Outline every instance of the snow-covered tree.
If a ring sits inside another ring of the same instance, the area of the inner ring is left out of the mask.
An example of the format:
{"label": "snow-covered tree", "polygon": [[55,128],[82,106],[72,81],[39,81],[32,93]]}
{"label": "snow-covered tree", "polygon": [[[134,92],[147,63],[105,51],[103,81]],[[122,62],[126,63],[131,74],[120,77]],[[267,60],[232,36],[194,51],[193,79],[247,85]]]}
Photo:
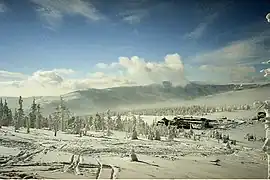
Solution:
{"label": "snow-covered tree", "polygon": [[18,112],[16,108],[15,108],[14,112],[14,116],[13,120],[14,118],[14,123],[15,131],[19,129],[18,115]]}
{"label": "snow-covered tree", "polygon": [[93,121],[93,116],[89,116],[88,121],[89,127],[91,127],[92,126],[94,122],[93,123],[94,119]]}
{"label": "snow-covered tree", "polygon": [[68,125],[68,123],[67,119],[69,119],[69,112],[70,114],[69,110],[65,104],[65,101],[64,101],[62,96],[60,96],[60,108],[61,116],[60,129],[63,131],[65,131]]}
{"label": "snow-covered tree", "polygon": [[8,115],[7,113],[8,122],[8,126],[14,124],[13,119],[13,114],[11,109],[8,109]]}
{"label": "snow-covered tree", "polygon": [[122,129],[123,131],[123,123],[121,119],[121,115],[119,113],[116,118],[115,125],[115,130],[121,131]]}
{"label": "snow-covered tree", "polygon": [[60,108],[61,107],[57,106],[54,113],[53,114],[53,122],[54,132],[54,136],[57,136],[57,132],[59,129],[59,124],[61,116],[61,113]]}
{"label": "snow-covered tree", "polygon": [[102,121],[101,116],[97,113],[95,117],[94,122],[95,130],[101,130],[102,128]]}
{"label": "snow-covered tree", "polygon": [[[26,125],[25,121],[24,120],[24,113],[23,104],[23,100],[21,96],[20,95],[18,102],[19,106],[18,111],[18,121],[17,119],[18,123],[17,121],[18,125],[18,129],[24,125]],[[16,128],[15,129],[16,131]]]}
{"label": "snow-covered tree", "polygon": [[31,128],[35,128],[36,124],[37,114],[37,105],[35,101],[35,98],[33,98],[33,101],[31,106],[31,110],[29,114],[30,122],[30,126]]}
{"label": "snow-covered tree", "polygon": [[48,124],[49,130],[52,130],[54,127],[54,123],[52,115],[50,114],[48,117]]}
{"label": "snow-covered tree", "polygon": [[131,139],[134,140],[138,139],[138,133],[137,135],[136,125],[133,126],[133,127]]}
{"label": "snow-covered tree", "polygon": [[78,116],[77,115],[75,122],[75,132],[76,134],[80,134],[81,135],[82,121],[82,119]]}
{"label": "snow-covered tree", "polygon": [[137,125],[137,119],[135,115],[132,115],[132,125],[136,127]]}
{"label": "snow-covered tree", "polygon": [[157,140],[161,140],[161,138],[160,133],[158,128],[156,128],[155,131],[155,135],[154,139]]}
{"label": "snow-covered tree", "polygon": [[87,135],[87,131],[91,130],[90,129],[89,118],[87,117],[85,117],[84,122],[84,135]]}
{"label": "snow-covered tree", "polygon": [[140,114],[137,118],[137,128],[138,134],[144,134],[145,130],[145,123],[141,117]]}
{"label": "snow-covered tree", "polygon": [[108,110],[107,113],[107,118],[106,125],[107,133],[106,131],[107,136],[111,135],[112,131],[111,133],[111,130],[113,126],[113,122],[111,117],[110,110]]}
{"label": "snow-covered tree", "polygon": [[40,109],[41,109],[40,104],[37,104],[36,119],[36,127],[37,129],[41,129],[41,125],[42,117]]}
{"label": "snow-covered tree", "polygon": [[69,118],[68,121],[68,127],[70,128],[72,125],[73,127],[76,119],[75,116],[73,116]]}
{"label": "snow-covered tree", "polygon": [[147,134],[147,139],[149,140],[153,140],[155,136],[155,135],[152,128],[149,128]]}
{"label": "snow-covered tree", "polygon": [[168,126],[168,140],[173,140],[175,137],[175,132],[173,127],[172,126]]}
{"label": "snow-covered tree", "polygon": [[30,133],[30,129],[31,125],[30,117],[25,116],[25,119],[27,131],[28,135]]}
{"label": "snow-covered tree", "polygon": [[9,115],[9,110],[8,105],[6,99],[4,102],[3,109],[2,124],[4,126],[9,126],[11,120],[8,118],[10,118]]}
{"label": "snow-covered tree", "polygon": [[41,122],[42,126],[41,124],[42,127],[49,128],[49,118],[47,117],[42,117],[42,124]]}

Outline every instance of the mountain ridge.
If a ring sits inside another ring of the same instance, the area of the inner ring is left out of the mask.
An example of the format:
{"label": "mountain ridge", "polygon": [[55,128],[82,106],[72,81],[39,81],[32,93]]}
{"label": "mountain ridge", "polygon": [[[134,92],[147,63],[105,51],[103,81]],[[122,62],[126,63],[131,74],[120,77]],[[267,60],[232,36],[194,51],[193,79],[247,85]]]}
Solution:
{"label": "mountain ridge", "polygon": [[[181,101],[190,100],[200,97],[212,95],[230,91],[262,87],[270,87],[270,83],[260,84],[253,83],[243,84],[233,84],[217,85],[204,83],[192,82],[183,87],[179,86],[173,86],[168,82],[161,84],[154,84],[143,86],[135,86],[117,87],[102,89],[96,89],[92,88],[84,90],[79,90],[62,95],[67,107],[77,114],[91,113],[108,109],[121,109],[131,107],[136,107],[149,104],[162,103],[176,103]],[[42,110],[44,114],[48,114],[54,111],[55,107],[59,104],[60,98],[59,96],[37,96],[35,98],[37,103],[41,104]],[[3,99],[7,99],[10,108],[18,108],[18,97],[3,97]],[[33,100],[33,97],[23,98],[24,102],[24,108],[28,110]]]}

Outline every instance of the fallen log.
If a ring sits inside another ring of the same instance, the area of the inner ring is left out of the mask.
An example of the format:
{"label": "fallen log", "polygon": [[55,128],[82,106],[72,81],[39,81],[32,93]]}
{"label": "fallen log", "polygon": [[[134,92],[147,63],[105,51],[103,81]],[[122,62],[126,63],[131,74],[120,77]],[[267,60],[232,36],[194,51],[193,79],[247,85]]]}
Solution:
{"label": "fallen log", "polygon": [[79,169],[79,166],[82,161],[81,155],[79,155],[76,162],[75,166],[74,171],[76,175],[81,175],[82,174]]}
{"label": "fallen log", "polygon": [[97,158],[95,158],[99,165],[98,170],[96,175],[96,179],[100,179],[102,171],[103,165]]}

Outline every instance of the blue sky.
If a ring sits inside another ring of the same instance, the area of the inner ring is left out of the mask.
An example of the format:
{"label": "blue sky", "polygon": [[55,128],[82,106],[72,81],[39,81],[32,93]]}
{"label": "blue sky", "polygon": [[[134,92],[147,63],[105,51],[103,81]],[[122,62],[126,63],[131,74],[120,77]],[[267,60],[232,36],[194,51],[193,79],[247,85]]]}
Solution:
{"label": "blue sky", "polygon": [[[100,87],[92,84],[108,84],[103,87],[122,85],[156,83],[172,79],[175,83],[184,84],[184,79],[216,82],[243,81],[249,81],[253,78],[263,80],[263,74],[256,73],[264,67],[259,63],[270,58],[269,44],[270,40],[270,26],[265,17],[270,10],[270,4],[268,0],[252,1],[246,1],[226,0],[222,1],[204,0],[198,1],[166,0],[162,1],[156,0],[84,0],[0,0],[0,86],[8,86],[14,92],[24,87],[34,79],[36,83],[54,92],[54,88],[62,89],[58,93],[63,93],[81,88]],[[177,59],[170,62],[183,64],[183,68],[170,69],[168,63],[164,62],[164,57],[171,54],[170,59]],[[119,57],[127,58],[120,63]],[[136,55],[139,58],[128,59]],[[12,91],[6,87],[8,93]],[[59,81],[55,80],[56,76]]]}

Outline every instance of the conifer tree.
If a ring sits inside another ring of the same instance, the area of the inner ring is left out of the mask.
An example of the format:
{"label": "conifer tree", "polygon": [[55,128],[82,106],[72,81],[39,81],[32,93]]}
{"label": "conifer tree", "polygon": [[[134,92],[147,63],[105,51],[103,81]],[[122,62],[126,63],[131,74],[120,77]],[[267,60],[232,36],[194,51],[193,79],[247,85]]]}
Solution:
{"label": "conifer tree", "polygon": [[35,101],[35,98],[33,98],[33,102],[31,106],[31,112],[29,114],[30,122],[30,126],[31,128],[35,128],[37,116],[37,105]]}
{"label": "conifer tree", "polygon": [[3,126],[8,126],[10,121],[8,104],[7,103],[7,102],[5,98],[3,109]]}
{"label": "conifer tree", "polygon": [[95,118],[94,121],[95,130],[99,130],[102,129],[102,121],[101,123],[102,119],[101,121],[101,116],[97,113]]}
{"label": "conifer tree", "polygon": [[54,136],[57,136],[57,132],[59,129],[60,116],[61,112],[60,113],[60,108],[61,107],[57,106],[55,112],[53,114],[53,120],[54,132]]}
{"label": "conifer tree", "polygon": [[48,122],[49,130],[52,130],[53,128],[53,123],[54,125],[53,119],[51,113],[48,117]]}
{"label": "conifer tree", "polygon": [[61,122],[60,127],[61,125],[61,131],[65,131],[66,127],[65,119],[64,118],[66,117],[64,117],[66,109],[66,106],[64,105],[64,101],[62,96],[60,96],[60,106],[61,118]]}
{"label": "conifer tree", "polygon": [[18,119],[18,112],[16,108],[15,107],[14,116],[14,123],[15,131],[19,129],[18,124],[19,126]]}
{"label": "conifer tree", "polygon": [[87,131],[89,131],[90,130],[89,119],[88,117],[85,117],[84,122],[84,136],[87,135]]}
{"label": "conifer tree", "polygon": [[30,117],[25,116],[25,119],[24,117],[26,124],[27,132],[29,135],[30,131],[30,125],[31,127]]}
{"label": "conifer tree", "polygon": [[42,117],[42,125],[40,126],[47,128],[49,128],[49,121],[48,117]]}
{"label": "conifer tree", "polygon": [[77,116],[75,122],[75,132],[76,134],[80,134],[81,137],[82,120],[79,116]]}
{"label": "conifer tree", "polygon": [[90,116],[89,119],[89,121],[88,121],[90,128],[93,124],[93,116]]}
{"label": "conifer tree", "polygon": [[110,110],[108,110],[107,113],[107,124],[106,122],[107,130],[107,136],[111,135],[113,133],[111,131],[113,124],[110,112]]}
{"label": "conifer tree", "polygon": [[36,120],[36,127],[37,129],[41,129],[41,122],[42,116],[40,110],[41,109],[40,104],[37,104]]}
{"label": "conifer tree", "polygon": [[137,131],[137,120],[135,116],[133,114],[132,127],[132,134],[131,139],[134,140],[139,138],[136,136],[138,136]]}
{"label": "conifer tree", "polygon": [[18,114],[18,118],[17,122],[18,120],[17,124],[18,122],[17,129],[15,127],[16,130],[20,128],[21,126],[26,125],[26,123],[24,117],[23,102],[23,100],[21,96],[19,98],[18,104],[19,103]]}
{"label": "conifer tree", "polygon": [[68,126],[70,127],[71,125],[75,126],[74,125],[76,119],[75,116],[72,116],[72,117],[68,119]]}
{"label": "conifer tree", "polygon": [[12,125],[13,123],[13,114],[11,109],[8,109],[7,120],[8,118],[8,126]]}
{"label": "conifer tree", "polygon": [[100,118],[101,128],[102,132],[103,130],[103,133],[106,127],[104,114],[102,114]]}
{"label": "conifer tree", "polygon": [[123,123],[121,119],[121,115],[119,113],[116,118],[116,125],[115,129],[118,130],[123,130]]}

